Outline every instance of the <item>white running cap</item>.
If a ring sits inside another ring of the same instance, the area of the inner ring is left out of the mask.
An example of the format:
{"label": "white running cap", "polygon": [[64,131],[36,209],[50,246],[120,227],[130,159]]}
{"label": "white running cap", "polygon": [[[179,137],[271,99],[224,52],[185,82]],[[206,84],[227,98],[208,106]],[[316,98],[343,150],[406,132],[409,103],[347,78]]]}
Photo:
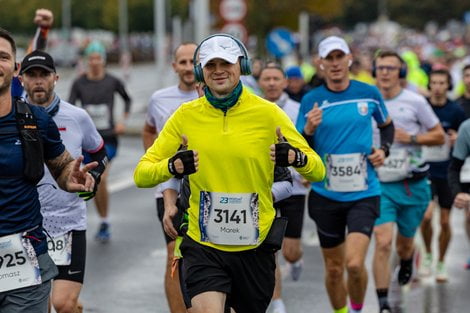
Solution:
{"label": "white running cap", "polygon": [[322,40],[319,44],[319,49],[318,47],[320,57],[322,58],[326,58],[331,52],[335,50],[339,50],[345,53],[345,54],[349,54],[350,50],[348,45],[345,40],[339,37],[335,36],[331,36]]}
{"label": "white running cap", "polygon": [[199,57],[202,68],[211,60],[216,58],[220,58],[232,64],[237,63],[239,57],[244,55],[243,54],[239,46],[232,38],[225,36],[215,36],[208,39],[202,43],[199,52]]}

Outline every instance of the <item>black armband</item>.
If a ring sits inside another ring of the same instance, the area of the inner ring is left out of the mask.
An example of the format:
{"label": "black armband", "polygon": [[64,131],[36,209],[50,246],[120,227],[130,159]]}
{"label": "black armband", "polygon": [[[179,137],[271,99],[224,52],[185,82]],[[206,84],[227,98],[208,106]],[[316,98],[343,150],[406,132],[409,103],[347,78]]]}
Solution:
{"label": "black armband", "polygon": [[[299,168],[300,167],[304,167],[307,163],[307,156],[299,149],[294,147],[287,142],[283,142],[275,144],[275,158],[277,166],[286,167],[291,166]],[[288,160],[289,150],[293,150],[295,153],[295,160],[290,164]]]}
{"label": "black armband", "polygon": [[460,172],[462,167],[464,163],[464,160],[461,160],[454,157],[452,157],[449,165],[448,172],[448,184],[451,190],[452,194],[452,198],[456,198],[454,197],[459,193],[463,192],[463,189],[460,182]]}
{"label": "black armband", "polygon": [[[168,166],[169,172],[177,178],[181,179],[184,175],[188,175],[196,172],[194,161],[194,154],[193,150],[179,150],[174,156],[170,158],[168,162]],[[184,168],[183,173],[178,173],[176,170],[174,163],[177,159],[181,160]]]}
{"label": "black armband", "polygon": [[93,153],[89,153],[90,157],[92,161],[96,161],[99,165],[92,170],[88,171],[93,177],[95,180],[95,185],[99,185],[101,175],[102,175],[105,170],[108,163],[108,159],[105,147],[103,144],[102,148],[97,151]]}
{"label": "black armband", "polygon": [[390,148],[393,143],[394,137],[394,125],[392,121],[390,123],[382,127],[379,127],[381,144],[380,149],[382,149],[385,153],[386,158],[389,154]]}

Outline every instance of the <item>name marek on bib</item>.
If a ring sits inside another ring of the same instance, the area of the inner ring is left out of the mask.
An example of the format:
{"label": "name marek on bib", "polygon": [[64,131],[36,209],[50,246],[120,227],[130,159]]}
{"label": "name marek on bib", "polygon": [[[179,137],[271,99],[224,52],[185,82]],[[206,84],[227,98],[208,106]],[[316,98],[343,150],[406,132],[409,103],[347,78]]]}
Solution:
{"label": "name marek on bib", "polygon": [[364,153],[353,153],[349,154],[325,154],[325,160],[327,172],[326,183],[326,189],[331,191],[340,192],[349,192],[362,191],[367,189],[367,159]]}
{"label": "name marek on bib", "polygon": [[202,242],[210,242],[214,244],[227,245],[257,245],[259,237],[259,203],[258,194],[254,193],[229,193],[202,191],[200,193],[199,218],[199,225]]}
{"label": "name marek on bib", "polygon": [[51,258],[56,265],[60,266],[71,265],[72,241],[72,233],[71,231],[63,235],[52,238],[48,238],[48,252]]}
{"label": "name marek on bib", "polygon": [[0,238],[0,292],[7,291],[40,284],[42,283],[40,272],[39,265],[35,251],[29,239],[24,237],[25,234],[19,233],[6,236]]}

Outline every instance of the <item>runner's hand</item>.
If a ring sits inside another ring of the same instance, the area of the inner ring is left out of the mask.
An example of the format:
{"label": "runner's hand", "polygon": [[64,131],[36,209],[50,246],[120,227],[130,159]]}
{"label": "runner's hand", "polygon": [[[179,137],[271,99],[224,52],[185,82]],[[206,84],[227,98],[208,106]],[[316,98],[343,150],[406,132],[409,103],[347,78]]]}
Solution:
{"label": "runner's hand", "polygon": [[453,205],[458,208],[461,209],[466,209],[470,208],[470,195],[469,193],[465,193],[461,192],[463,193],[458,193],[455,198],[454,201]]}
{"label": "runner's hand", "polygon": [[276,128],[276,132],[278,139],[278,143],[270,146],[270,156],[272,161],[277,165],[283,167],[293,166],[296,167],[302,167],[306,165],[307,161],[307,156],[299,149],[294,147],[288,143],[286,139],[282,134],[280,127],[279,126]]}
{"label": "runner's hand", "polygon": [[315,102],[314,106],[313,106],[312,110],[309,111],[307,115],[306,124],[304,127],[304,133],[307,135],[313,135],[313,134],[319,125],[322,121],[322,111],[323,110],[318,107],[318,103]]}
{"label": "runner's hand", "polygon": [[51,27],[53,23],[53,12],[47,9],[41,8],[42,9],[37,9],[35,13],[34,22],[35,24],[42,28],[51,28]]}
{"label": "runner's hand", "polygon": [[458,134],[455,130],[451,129],[448,129],[447,134],[449,137],[451,147],[453,147],[457,139]]}
{"label": "runner's hand", "polygon": [[181,178],[185,175],[189,175],[194,173],[198,171],[198,163],[199,159],[198,156],[198,152],[194,150],[187,150],[188,140],[186,135],[182,135],[182,142],[180,148],[174,156],[170,158],[168,162],[168,166],[169,172],[177,178]]}
{"label": "runner's hand", "polygon": [[125,133],[126,127],[124,122],[120,122],[116,123],[116,124],[114,128],[114,133],[117,135],[121,135]]}
{"label": "runner's hand", "polygon": [[67,191],[72,192],[79,192],[83,191],[88,192],[92,192],[94,189],[95,181],[92,175],[88,172],[98,166],[98,162],[94,161],[87,164],[80,168],[83,159],[82,155],[75,160],[71,162],[73,162],[72,169],[69,175],[66,183],[66,187]]}
{"label": "runner's hand", "polygon": [[95,197],[98,188],[98,184],[100,180],[100,178],[99,174],[95,171],[91,170],[89,172],[94,179],[94,184],[93,191],[84,191],[78,192],[79,197],[83,199],[85,201],[87,201]]}
{"label": "runner's hand", "polygon": [[166,204],[165,203],[163,221],[162,219],[163,227],[165,232],[170,238],[175,239],[178,235],[178,233],[173,224],[173,219],[176,215],[178,210],[177,206],[173,204]]}
{"label": "runner's hand", "polygon": [[307,188],[307,187],[311,187],[311,182],[306,179],[302,177],[301,176],[301,181],[300,181],[303,186]]}
{"label": "runner's hand", "polygon": [[369,161],[371,162],[374,167],[377,167],[382,166],[385,160],[385,152],[381,149],[372,148],[372,153],[369,155],[368,156]]}

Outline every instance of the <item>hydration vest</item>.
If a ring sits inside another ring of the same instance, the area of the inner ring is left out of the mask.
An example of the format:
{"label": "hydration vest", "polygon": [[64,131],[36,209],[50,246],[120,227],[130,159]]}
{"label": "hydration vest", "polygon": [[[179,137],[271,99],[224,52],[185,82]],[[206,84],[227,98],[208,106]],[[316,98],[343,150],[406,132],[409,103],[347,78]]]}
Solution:
{"label": "hydration vest", "polygon": [[41,138],[40,131],[37,126],[37,122],[28,105],[25,101],[20,98],[14,98],[16,109],[16,121],[23,152],[24,169],[23,173],[26,179],[35,185],[40,181],[44,174],[44,152],[43,143]]}

